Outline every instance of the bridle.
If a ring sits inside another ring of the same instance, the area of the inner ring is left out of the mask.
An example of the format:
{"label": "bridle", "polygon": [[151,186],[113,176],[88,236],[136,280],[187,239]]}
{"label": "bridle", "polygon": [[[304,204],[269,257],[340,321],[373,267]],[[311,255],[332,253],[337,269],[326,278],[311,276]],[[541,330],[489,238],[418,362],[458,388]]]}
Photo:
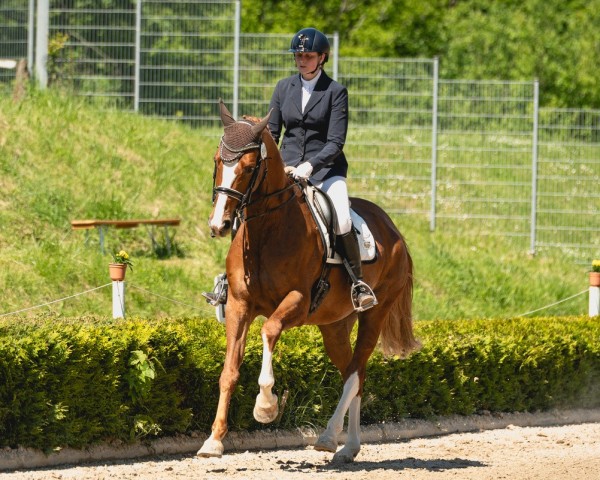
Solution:
{"label": "bridle", "polygon": [[[231,188],[219,186],[215,186],[217,167],[216,162],[213,174],[213,194],[212,198],[213,204],[217,194],[221,193],[227,196],[235,199],[239,202],[238,209],[246,207],[249,203],[258,177],[258,173],[263,162],[262,145],[262,140],[248,144],[238,149],[233,148],[226,143],[223,134],[219,146],[219,155],[224,165],[231,165],[239,160],[242,156],[248,152],[255,150],[259,151],[255,167],[253,169],[252,176],[247,191],[243,193],[237,190]],[[233,158],[225,159],[223,153],[223,147],[236,155]],[[258,188],[266,176],[267,170],[265,167],[263,176],[256,188]]]}
{"label": "bridle", "polygon": [[[276,210],[282,207],[290,201],[295,195],[291,195],[288,199],[275,207],[250,217],[246,216],[245,212],[248,206],[252,204],[252,196],[260,187],[266,178],[268,172],[266,147],[260,138],[257,142],[250,143],[238,149],[233,148],[227,145],[222,135],[219,147],[219,155],[223,164],[230,165],[239,160],[242,156],[251,151],[258,150],[258,154],[247,189],[244,193],[228,187],[215,186],[216,181],[217,165],[216,161],[213,173],[213,191],[212,200],[214,205],[215,198],[219,194],[223,194],[238,201],[234,214],[240,223],[263,216]],[[294,187],[296,183],[292,183],[284,188],[268,194],[261,198],[261,201],[280,194]],[[235,153],[235,156],[226,160],[223,157],[223,146],[230,152]],[[260,172],[263,165],[262,174],[259,179]]]}

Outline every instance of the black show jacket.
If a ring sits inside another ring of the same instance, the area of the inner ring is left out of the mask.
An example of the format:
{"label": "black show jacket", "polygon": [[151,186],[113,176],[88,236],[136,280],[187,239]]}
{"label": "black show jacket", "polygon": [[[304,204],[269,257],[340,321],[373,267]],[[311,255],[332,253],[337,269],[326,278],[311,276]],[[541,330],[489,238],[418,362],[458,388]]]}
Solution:
{"label": "black show jacket", "polygon": [[347,176],[348,163],[343,152],[348,126],[348,94],[346,88],[332,79],[323,70],[302,114],[302,82],[299,74],[280,80],[277,84],[271,99],[270,106],[273,110],[269,122],[269,128],[277,144],[284,129],[280,150],[285,164],[295,167],[307,160],[313,167],[311,179],[318,181],[335,176]]}

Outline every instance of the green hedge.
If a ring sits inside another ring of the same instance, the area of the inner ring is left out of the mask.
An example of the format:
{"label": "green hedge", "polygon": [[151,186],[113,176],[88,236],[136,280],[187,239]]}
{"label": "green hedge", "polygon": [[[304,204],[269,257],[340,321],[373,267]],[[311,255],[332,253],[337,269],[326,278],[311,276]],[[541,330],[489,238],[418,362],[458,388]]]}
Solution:
{"label": "green hedge", "polygon": [[[213,319],[128,320],[39,318],[35,320],[13,319],[0,321],[0,447],[36,447],[47,451],[65,446],[80,447],[117,439],[124,441],[194,431],[209,432],[218,401],[218,382],[225,350],[224,328]],[[453,414],[470,414],[482,411],[533,411],[559,407],[600,407],[600,321],[582,317],[556,318],[419,322],[415,326],[424,348],[405,360],[385,359],[377,352],[370,361],[361,422],[368,423]],[[324,352],[319,331],[311,326],[284,333],[274,356],[275,390],[279,395],[288,390],[288,401],[282,416],[272,427],[287,428],[303,425],[324,426],[338,403],[342,381]],[[252,412],[261,364],[260,324],[256,322],[250,332],[244,364],[228,418],[231,430],[266,428],[253,421]]]}

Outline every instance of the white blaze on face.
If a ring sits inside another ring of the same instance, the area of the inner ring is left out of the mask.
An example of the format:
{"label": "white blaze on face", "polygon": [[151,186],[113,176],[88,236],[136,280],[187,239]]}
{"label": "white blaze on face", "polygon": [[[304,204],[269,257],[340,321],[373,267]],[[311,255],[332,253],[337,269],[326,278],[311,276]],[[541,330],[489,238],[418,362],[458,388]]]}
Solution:
{"label": "white blaze on face", "polygon": [[[226,202],[228,197],[224,194],[219,193],[216,198],[215,206],[213,212],[213,216],[209,223],[210,228],[219,229],[222,225],[224,221],[224,211]],[[228,165],[223,164],[222,173],[222,180],[221,184],[216,186],[230,188],[235,178],[235,169],[238,162],[233,163],[235,164]]]}

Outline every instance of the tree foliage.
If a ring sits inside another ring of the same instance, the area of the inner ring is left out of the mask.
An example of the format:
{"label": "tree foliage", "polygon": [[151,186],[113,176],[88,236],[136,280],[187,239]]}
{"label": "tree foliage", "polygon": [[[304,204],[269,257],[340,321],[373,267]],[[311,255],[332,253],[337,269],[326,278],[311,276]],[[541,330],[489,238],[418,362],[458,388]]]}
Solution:
{"label": "tree foliage", "polygon": [[245,32],[293,32],[310,25],[329,33],[338,32],[340,37],[340,54],[344,56],[439,57],[442,77],[461,79],[540,80],[541,105],[600,108],[600,91],[597,80],[597,69],[600,52],[600,0],[462,0],[328,0],[324,2],[300,3],[290,0],[243,0],[242,5],[242,27]]}
{"label": "tree foliage", "polygon": [[[598,58],[600,53],[600,0],[326,0],[319,2],[298,2],[294,0],[242,0],[242,16],[241,27],[244,33],[291,33],[307,26],[313,26],[329,34],[339,32],[340,54],[347,57],[439,57],[441,78],[459,79],[540,80],[541,106],[600,108],[600,90],[597,79]],[[204,31],[197,23],[209,11],[219,11],[224,2],[207,3],[190,0],[186,2],[145,2],[146,20],[155,33],[172,31],[173,27],[190,29],[184,31]],[[107,10],[134,11],[135,0],[102,0],[100,11],[95,0],[51,0],[51,9],[85,10],[91,25],[105,25]],[[4,0],[8,7],[0,15],[0,24],[10,27],[0,30],[0,40],[17,36],[24,39],[26,35],[24,26],[27,13],[24,0]],[[187,39],[166,35],[161,38],[144,36],[144,46],[154,64],[164,62],[160,55],[154,57],[150,50],[158,45],[172,50],[183,48],[193,57],[196,45],[185,44]],[[78,32],[83,44],[104,41],[108,33],[101,28]],[[122,38],[117,44],[131,43],[131,15],[110,20],[123,23]],[[231,41],[231,37],[224,35],[211,58],[203,58],[202,62],[222,62],[217,53],[225,50],[223,42]],[[118,59],[118,51],[112,52],[104,45],[102,55]],[[132,77],[132,72],[118,70],[113,76]],[[175,109],[178,114],[187,115],[186,106],[178,105]],[[68,26],[67,15],[62,12],[59,24]],[[212,22],[230,23],[232,19],[222,16]],[[20,20],[16,26],[13,15],[19,15]],[[194,78],[187,78],[188,83],[194,83]],[[152,94],[151,86],[146,93]]]}

